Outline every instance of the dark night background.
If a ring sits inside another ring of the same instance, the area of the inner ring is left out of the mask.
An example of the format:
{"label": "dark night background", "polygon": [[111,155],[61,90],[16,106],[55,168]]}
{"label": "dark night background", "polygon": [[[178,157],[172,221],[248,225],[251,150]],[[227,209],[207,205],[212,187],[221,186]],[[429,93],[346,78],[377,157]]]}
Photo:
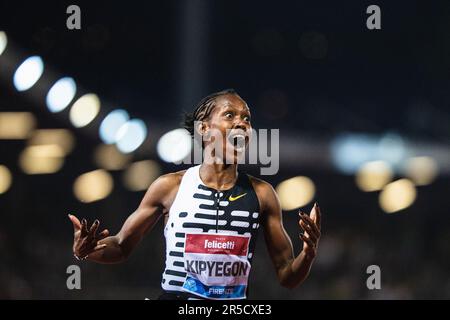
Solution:
{"label": "dark night background", "polygon": [[[254,128],[280,128],[280,173],[262,178],[275,185],[294,175],[308,175],[317,186],[316,197],[323,211],[323,232],[316,261],[306,282],[292,291],[279,286],[261,232],[250,282],[250,299],[450,299],[449,254],[449,172],[443,169],[431,185],[417,187],[418,196],[413,205],[398,213],[388,215],[379,208],[377,192],[365,193],[356,188],[354,176],[341,173],[332,164],[327,149],[333,138],[342,133],[386,134],[395,133],[411,141],[434,146],[445,153],[450,147],[450,4],[446,1],[378,1],[374,2],[302,1],[80,1],[0,1],[0,27],[18,50],[17,62],[33,54],[40,55],[47,65],[61,74],[72,76],[82,87],[104,99],[108,108],[123,106],[134,116],[144,119],[149,129],[149,143],[133,156],[135,160],[152,159],[158,161],[164,173],[186,168],[160,161],[154,145],[163,132],[178,127],[183,110],[191,110],[204,95],[227,88],[234,88],[249,103]],[[63,169],[56,174],[31,176],[23,173],[17,163],[17,156],[24,146],[24,141],[0,140],[0,163],[11,169],[14,179],[11,189],[0,197],[0,299],[139,299],[157,297],[164,261],[164,243],[162,222],[148,235],[126,263],[113,266],[78,262],[71,257],[72,229],[67,212],[92,220],[97,218],[113,232],[118,231],[124,220],[138,205],[144,193],[127,191],[120,183],[120,172],[112,172],[115,182],[114,191],[105,199],[89,204],[80,203],[73,195],[72,184],[77,175],[96,168],[92,160],[93,149],[102,141],[92,131],[72,128],[66,117],[56,117],[45,109],[44,99],[33,99],[15,90],[0,57],[0,73],[7,74],[0,83],[0,111],[32,111],[40,128],[70,128],[77,138],[76,148],[66,159]],[[296,210],[284,212],[284,222],[297,254],[301,249],[298,234]],[[82,291],[66,289],[66,267],[78,263],[82,270]],[[66,28],[66,9],[71,3],[81,7],[82,29],[70,31]],[[381,267],[382,289],[370,291],[366,286],[366,268],[373,263]],[[382,30],[368,30],[366,8],[373,3],[381,7]],[[249,172],[258,176],[258,168],[249,166]],[[311,202],[303,209],[310,211]]]}

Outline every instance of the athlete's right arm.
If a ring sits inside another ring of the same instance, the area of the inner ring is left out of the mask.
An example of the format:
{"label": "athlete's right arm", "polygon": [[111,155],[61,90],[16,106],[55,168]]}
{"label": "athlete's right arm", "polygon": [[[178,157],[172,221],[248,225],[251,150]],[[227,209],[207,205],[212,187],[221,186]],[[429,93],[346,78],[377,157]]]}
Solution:
{"label": "athlete's right arm", "polygon": [[85,218],[80,222],[74,215],[68,215],[74,226],[74,237],[73,252],[75,256],[100,263],[110,264],[124,261],[130,254],[143,237],[156,223],[163,214],[167,213],[176,192],[179,179],[176,174],[169,174],[160,177],[150,186],[136,211],[129,216],[118,233],[113,236],[109,236],[109,231],[105,230],[98,234],[97,231],[100,221],[96,220],[89,229]]}

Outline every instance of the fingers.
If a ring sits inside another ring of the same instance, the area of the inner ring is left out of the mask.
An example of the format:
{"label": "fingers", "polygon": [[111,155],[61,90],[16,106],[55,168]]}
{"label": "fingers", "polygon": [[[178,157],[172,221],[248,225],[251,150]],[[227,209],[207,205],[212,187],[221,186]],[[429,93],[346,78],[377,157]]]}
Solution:
{"label": "fingers", "polygon": [[109,231],[106,229],[101,232],[99,234],[97,238],[99,240],[101,240],[109,236]]}
{"label": "fingers", "polygon": [[95,245],[88,247],[90,248],[85,248],[82,250],[78,251],[78,253],[76,253],[76,256],[82,257],[84,261],[84,259],[85,259],[91,254],[95,252],[103,249],[107,247],[107,244],[98,244],[98,242],[97,241]]}
{"label": "fingers", "polygon": [[[306,231],[311,235],[314,235],[315,238],[319,239],[321,234],[320,230],[317,225],[306,213],[300,212],[299,214],[301,218],[300,223],[300,224],[304,230],[306,227]],[[303,223],[305,225],[302,225],[302,221]]]}
{"label": "fingers", "polygon": [[101,250],[107,247],[107,244],[98,244],[92,251],[91,253],[94,252]]}
{"label": "fingers", "polygon": [[88,232],[87,224],[87,220],[86,219],[82,219],[81,224],[81,237],[83,237],[87,236]]}
{"label": "fingers", "polygon": [[78,223],[81,230],[81,237],[87,237],[95,238],[99,225],[99,220],[95,220],[91,227],[89,228],[88,229],[88,224],[86,219],[82,219],[81,224],[78,219],[74,216],[69,215],[69,217],[74,224],[74,228],[76,223]]}
{"label": "fingers", "polygon": [[307,243],[309,247],[314,248],[315,248],[315,245],[313,241],[308,237],[303,234],[300,234],[300,238],[305,242]]}
{"label": "fingers", "polygon": [[79,230],[81,231],[80,235],[76,236],[74,243],[73,250],[76,255],[80,257],[86,257],[90,254],[94,252],[102,249],[106,247],[106,244],[100,244],[99,241],[109,236],[109,231],[106,229],[101,232],[102,233],[97,234],[100,222],[96,219],[89,229],[87,219],[82,219],[81,222],[75,217],[73,219],[69,216],[73,222],[75,227],[78,221],[79,225]]}
{"label": "fingers", "polygon": [[321,227],[321,213],[320,208],[317,202],[315,202],[315,206],[314,204],[312,211],[311,216],[318,226],[319,230]]}
{"label": "fingers", "polygon": [[94,238],[95,238],[96,233],[99,226],[99,220],[95,220],[90,229],[89,228],[89,232],[88,236]]}
{"label": "fingers", "polygon": [[[100,240],[105,237],[109,235],[109,231],[105,229],[101,233],[97,235],[97,231],[100,223],[99,220],[96,219],[89,229],[86,223],[88,222],[84,219],[83,218],[82,224],[82,228],[85,234],[81,236],[88,242],[90,242]],[[98,237],[101,236],[100,238]]]}
{"label": "fingers", "polygon": [[79,220],[76,216],[69,214],[68,215],[68,216],[71,221],[73,225],[74,229],[75,232],[81,229],[81,224]]}
{"label": "fingers", "polygon": [[315,230],[313,230],[311,226],[307,224],[302,220],[300,220],[300,226],[311,239],[315,242],[317,242],[320,236]]}

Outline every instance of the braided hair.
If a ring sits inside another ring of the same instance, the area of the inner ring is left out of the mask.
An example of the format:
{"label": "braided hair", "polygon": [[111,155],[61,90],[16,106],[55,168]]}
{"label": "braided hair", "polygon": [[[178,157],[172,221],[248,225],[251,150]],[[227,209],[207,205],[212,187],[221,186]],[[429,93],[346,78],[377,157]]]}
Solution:
{"label": "braided hair", "polygon": [[183,127],[194,137],[194,125],[196,121],[203,121],[209,117],[212,111],[216,105],[216,99],[221,96],[229,94],[237,94],[234,89],[228,89],[213,93],[203,98],[197,105],[195,109],[192,113],[185,113],[184,116]]}

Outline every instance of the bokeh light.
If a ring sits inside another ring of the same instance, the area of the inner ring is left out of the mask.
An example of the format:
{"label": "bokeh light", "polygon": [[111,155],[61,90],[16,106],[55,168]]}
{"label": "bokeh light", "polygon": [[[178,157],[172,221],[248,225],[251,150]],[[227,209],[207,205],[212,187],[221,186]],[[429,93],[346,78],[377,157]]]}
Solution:
{"label": "bokeh light", "polygon": [[78,128],[83,127],[87,125],[94,120],[94,119],[98,114],[100,110],[100,101],[97,95],[93,94],[85,94],[76,101],[73,105],[70,110],[70,120],[74,126]]}
{"label": "bokeh light", "polygon": [[408,159],[405,164],[404,169],[404,173],[407,177],[413,181],[415,185],[419,186],[423,186],[431,184],[434,181],[438,174],[438,167],[437,163],[433,158],[425,156],[419,157],[413,157]]}
{"label": "bokeh light", "polygon": [[132,191],[142,191],[147,189],[156,178],[161,174],[161,170],[159,166],[155,161],[151,160],[145,160],[132,163],[124,172],[123,179],[124,184],[126,188]]}
{"label": "bokeh light", "polygon": [[13,76],[13,84],[17,91],[24,91],[29,89],[39,80],[43,73],[44,65],[42,59],[38,56],[33,56],[28,58],[18,67]]}
{"label": "bokeh light", "polygon": [[0,56],[3,53],[6,48],[8,42],[7,39],[6,33],[4,31],[0,31]]}
{"label": "bokeh light", "polygon": [[414,184],[410,180],[406,179],[400,179],[389,184],[385,186],[379,196],[379,203],[382,210],[388,213],[396,212],[407,208],[413,204],[416,198],[416,190]]}
{"label": "bokeh light", "polygon": [[363,191],[368,192],[380,190],[388,183],[391,181],[393,174],[392,170],[390,166],[387,162],[383,161],[372,161],[368,162],[361,166],[356,175],[356,183],[359,188]]}
{"label": "bokeh light", "polygon": [[10,187],[12,183],[12,175],[10,171],[6,166],[2,165],[0,165],[0,194],[7,192]]}
{"label": "bokeh light", "polygon": [[28,145],[58,145],[63,151],[65,155],[69,154],[73,150],[75,143],[75,138],[73,134],[69,130],[65,129],[40,129],[34,131],[28,141]]}
{"label": "bokeh light", "polygon": [[134,151],[139,148],[146,138],[147,134],[147,128],[145,124],[142,120],[138,119],[132,119],[127,122],[121,126],[117,133],[116,141],[117,147],[121,152],[126,153],[130,153]]}
{"label": "bokeh light", "polygon": [[95,148],[94,155],[94,161],[97,166],[106,170],[123,170],[130,161],[132,157],[131,155],[122,153],[117,149],[116,145],[112,144],[110,145],[102,144]]}
{"label": "bokeh light", "polygon": [[113,179],[109,173],[103,169],[99,169],[94,171],[88,172],[81,175],[75,180],[73,190],[75,195],[78,200],[85,203],[89,203],[97,201],[105,198],[111,193],[114,184]]}
{"label": "bokeh light", "polygon": [[178,128],[170,131],[164,134],[159,140],[157,146],[157,151],[159,156],[162,160],[166,162],[170,162],[174,163],[182,160],[188,156],[191,150],[192,146],[192,138],[187,130],[182,128]]}
{"label": "bokeh light", "polygon": [[117,142],[117,135],[119,130],[129,119],[129,115],[125,110],[121,109],[116,109],[108,114],[103,120],[100,125],[99,131],[100,137],[103,142],[107,144],[111,144]]}
{"label": "bokeh light", "polygon": [[28,138],[30,134],[34,129],[36,125],[36,120],[33,114],[29,112],[0,112],[0,139],[24,139]]}
{"label": "bokeh light", "polygon": [[283,210],[292,210],[306,205],[314,199],[315,193],[315,186],[313,182],[310,178],[303,176],[298,176],[286,180],[280,183],[276,188],[281,204]]}
{"label": "bokeh light", "polygon": [[47,95],[46,99],[46,103],[49,110],[54,113],[60,112],[66,108],[70,103],[74,97],[76,93],[76,83],[71,77],[65,77],[58,80],[50,89]]}
{"label": "bokeh light", "polygon": [[58,145],[53,144],[51,145],[42,145],[30,146],[26,147],[24,151],[20,154],[19,159],[19,164],[22,170],[27,174],[33,175],[34,174],[50,174],[55,173],[61,169],[64,163],[64,150]]}

